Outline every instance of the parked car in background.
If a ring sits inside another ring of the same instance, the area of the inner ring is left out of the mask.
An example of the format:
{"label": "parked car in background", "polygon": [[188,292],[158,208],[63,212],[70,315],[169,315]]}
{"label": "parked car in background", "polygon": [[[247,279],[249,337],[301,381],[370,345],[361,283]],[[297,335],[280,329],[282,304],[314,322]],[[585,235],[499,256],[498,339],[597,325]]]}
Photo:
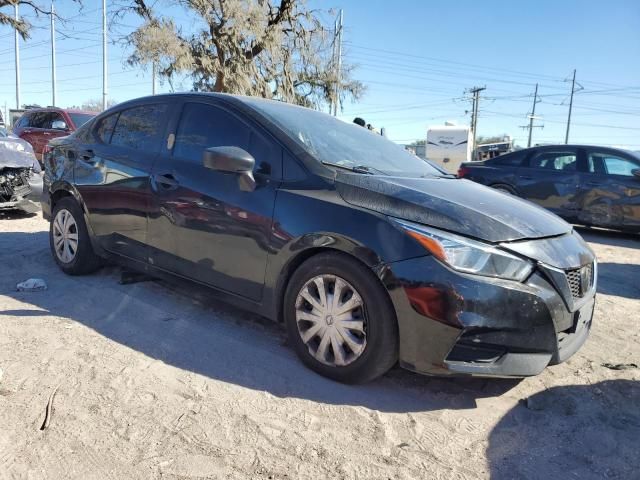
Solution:
{"label": "parked car in background", "polygon": [[572,223],[635,232],[640,232],[640,155],[635,152],[605,147],[577,145],[552,145],[519,150],[487,161],[464,163],[458,172],[459,176],[532,201],[553,212]]}
{"label": "parked car in background", "polygon": [[446,173],[379,135],[320,112],[275,101],[219,94],[192,93],[154,96],[126,102],[108,110],[71,135],[51,141],[52,150],[45,155],[45,191],[41,208],[50,223],[51,254],[60,268],[69,275],[86,274],[98,268],[105,256],[155,276],[185,279],[211,287],[211,294],[285,324],[291,344],[303,362],[316,372],[342,382],[362,382],[380,376],[395,364],[420,373],[522,376],[539,374],[547,365],[562,362],[578,350],[589,335],[595,299],[597,266],[594,254],[572,227],[554,214],[527,202]]}
{"label": "parked car in background", "polygon": [[19,119],[13,127],[13,131],[16,135],[30,143],[38,160],[42,160],[42,155],[48,143],[51,139],[67,135],[74,131],[96,115],[96,113],[78,110],[56,108],[50,107],[48,108],[36,108],[27,110]]}
{"label": "parked car in background", "polygon": [[34,155],[33,150],[30,144],[7,131],[4,127],[0,127],[0,210],[21,210],[31,214],[40,209],[38,204],[42,191],[42,178],[40,166]]}

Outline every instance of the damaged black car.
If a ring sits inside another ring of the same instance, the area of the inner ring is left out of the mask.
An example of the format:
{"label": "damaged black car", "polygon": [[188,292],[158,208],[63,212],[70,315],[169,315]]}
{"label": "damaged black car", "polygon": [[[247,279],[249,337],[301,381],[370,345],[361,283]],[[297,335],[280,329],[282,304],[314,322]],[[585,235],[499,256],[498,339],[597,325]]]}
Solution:
{"label": "damaged black car", "polygon": [[40,210],[39,203],[43,185],[41,169],[30,144],[6,131],[3,127],[0,127],[0,211],[17,210],[27,213],[33,213]]}
{"label": "damaged black car", "polygon": [[396,364],[419,373],[448,375],[533,376],[573,355],[589,337],[596,293],[597,265],[595,255],[572,226],[554,214],[514,196],[448,174],[375,133],[317,111],[273,101],[228,95],[195,93],[153,96],[123,103],[103,113],[67,137],[50,141],[51,151],[45,157],[45,192],[42,204],[44,217],[50,220],[51,255],[65,274],[87,274],[99,268],[106,257],[152,276],[207,285],[209,294],[285,324],[291,345],[304,363],[316,372],[341,382],[364,382],[380,376]]}

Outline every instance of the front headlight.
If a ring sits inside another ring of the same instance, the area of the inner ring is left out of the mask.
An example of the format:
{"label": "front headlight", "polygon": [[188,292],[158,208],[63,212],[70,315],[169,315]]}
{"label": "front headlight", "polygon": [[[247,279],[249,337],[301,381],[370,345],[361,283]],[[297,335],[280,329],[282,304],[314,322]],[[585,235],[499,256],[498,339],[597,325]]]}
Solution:
{"label": "front headlight", "polygon": [[411,222],[394,218],[393,220],[410,236],[416,240],[426,249],[437,258],[454,269],[463,272],[473,274],[519,281],[524,281],[533,270],[533,264],[527,260],[508,253],[496,247],[461,236]]}

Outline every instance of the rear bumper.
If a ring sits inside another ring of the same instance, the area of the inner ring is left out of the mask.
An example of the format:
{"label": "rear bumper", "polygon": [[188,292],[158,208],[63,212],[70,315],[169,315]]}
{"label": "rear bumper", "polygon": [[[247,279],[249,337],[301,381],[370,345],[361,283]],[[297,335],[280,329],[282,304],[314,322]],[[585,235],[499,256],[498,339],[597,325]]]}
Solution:
{"label": "rear bumper", "polygon": [[450,270],[432,257],[422,257],[392,264],[386,267],[382,276],[392,298],[398,319],[400,334],[400,363],[403,367],[423,374],[442,375],[466,375],[516,377],[538,375],[547,366],[565,361],[581,347],[589,336],[595,299],[594,291],[584,300],[579,310],[570,312],[560,294],[542,273],[534,273],[526,284],[463,274]]}

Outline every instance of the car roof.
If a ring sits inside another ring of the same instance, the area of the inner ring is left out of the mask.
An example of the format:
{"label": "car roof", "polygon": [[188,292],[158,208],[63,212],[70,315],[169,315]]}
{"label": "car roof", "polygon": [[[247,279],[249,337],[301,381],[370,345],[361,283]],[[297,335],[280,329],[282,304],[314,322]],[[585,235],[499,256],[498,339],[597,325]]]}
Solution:
{"label": "car roof", "polygon": [[24,114],[36,113],[41,112],[49,112],[54,111],[58,112],[75,113],[84,114],[97,115],[99,112],[85,110],[79,109],[71,109],[56,107],[39,107],[37,108],[31,108],[24,111]]}

